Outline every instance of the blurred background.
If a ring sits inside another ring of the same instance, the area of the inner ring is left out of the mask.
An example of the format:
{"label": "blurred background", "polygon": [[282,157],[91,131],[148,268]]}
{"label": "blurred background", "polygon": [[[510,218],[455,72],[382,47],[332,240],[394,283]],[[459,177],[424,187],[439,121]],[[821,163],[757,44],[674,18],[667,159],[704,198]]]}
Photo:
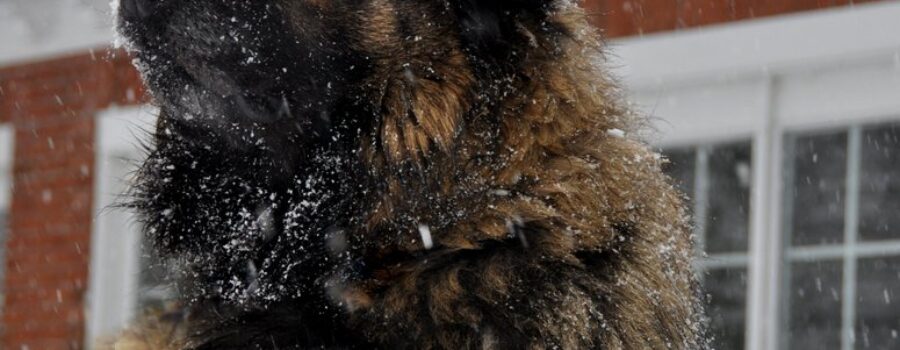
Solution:
{"label": "blurred background", "polygon": [[[654,130],[643,136],[672,159],[666,169],[690,197],[700,258],[695,267],[706,288],[715,343],[719,349],[900,349],[900,1],[796,0],[586,0],[581,2],[608,43],[612,70],[621,79],[635,108],[653,117]],[[113,48],[109,0],[0,0],[0,261],[0,349],[92,349],[97,338],[115,334],[144,306],[160,303],[167,295],[151,256],[143,251],[137,229],[126,212],[106,209],[115,200],[140,154],[136,145],[155,118],[128,56]]]}

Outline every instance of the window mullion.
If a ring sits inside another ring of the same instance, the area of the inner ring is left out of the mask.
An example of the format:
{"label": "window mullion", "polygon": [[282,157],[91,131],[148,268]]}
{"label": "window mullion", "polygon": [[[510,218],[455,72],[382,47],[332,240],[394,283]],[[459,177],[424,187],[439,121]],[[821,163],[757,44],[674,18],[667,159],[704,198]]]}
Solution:
{"label": "window mullion", "polygon": [[852,350],[855,342],[856,289],[857,263],[857,249],[859,214],[860,180],[861,165],[862,131],[861,126],[855,126],[850,129],[848,136],[848,148],[846,186],[845,218],[844,235],[843,287],[842,310],[842,329],[841,340],[842,350]]}
{"label": "window mullion", "polygon": [[787,258],[792,255],[795,249],[792,244],[795,198],[797,191],[795,180],[796,174],[797,139],[795,135],[785,134],[782,129],[777,136],[783,143],[778,151],[783,150],[783,158],[774,161],[773,166],[775,170],[771,173],[773,181],[781,181],[779,186],[769,187],[775,191],[783,193],[779,196],[773,196],[773,200],[770,204],[770,229],[775,238],[770,243],[778,249],[771,249],[771,254],[779,254],[777,264],[773,264],[774,268],[767,271],[772,275],[777,286],[772,295],[770,307],[774,308],[773,319],[778,324],[772,334],[776,335],[769,344],[777,344],[779,349],[789,349],[791,311],[788,287],[792,286],[792,264]]}
{"label": "window mullion", "polygon": [[694,231],[696,242],[696,249],[701,252],[706,253],[707,231],[707,223],[709,196],[709,154],[710,152],[708,147],[698,147],[696,154],[696,167],[694,183]]}
{"label": "window mullion", "polygon": [[781,252],[782,247],[781,236],[783,231],[781,226],[783,199],[781,195],[784,184],[782,159],[783,155],[783,131],[776,119],[777,95],[780,91],[777,77],[773,76],[767,79],[764,105],[766,109],[765,122],[763,126],[754,136],[752,154],[754,174],[752,189],[748,272],[749,278],[746,322],[747,323],[745,348],[749,350],[778,349],[779,344],[781,306],[779,302],[782,273]]}

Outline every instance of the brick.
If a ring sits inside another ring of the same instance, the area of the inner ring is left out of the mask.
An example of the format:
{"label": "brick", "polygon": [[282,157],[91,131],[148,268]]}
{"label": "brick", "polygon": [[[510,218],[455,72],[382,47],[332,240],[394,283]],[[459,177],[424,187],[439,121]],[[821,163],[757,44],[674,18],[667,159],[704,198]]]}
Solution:
{"label": "brick", "polygon": [[89,252],[91,235],[95,150],[95,130],[94,117],[98,111],[113,105],[133,105],[146,101],[139,76],[131,66],[128,56],[117,50],[96,50],[93,54],[87,53],[0,69],[0,122],[12,122],[15,128],[14,190],[12,199],[4,288],[5,294],[0,337],[0,348],[18,349],[25,345],[32,349],[79,349],[84,343],[84,302],[90,262]]}
{"label": "brick", "polygon": [[586,0],[583,5],[591,12],[593,22],[602,29],[607,37],[620,37],[670,31],[686,28],[691,28],[785,14],[880,1],[885,0],[714,0]]}
{"label": "brick", "polygon": [[617,37],[654,32],[677,28],[677,17],[673,15],[678,9],[676,1],[670,0],[612,0],[600,1],[586,1],[585,6],[590,12],[593,23],[602,29],[605,37]]}

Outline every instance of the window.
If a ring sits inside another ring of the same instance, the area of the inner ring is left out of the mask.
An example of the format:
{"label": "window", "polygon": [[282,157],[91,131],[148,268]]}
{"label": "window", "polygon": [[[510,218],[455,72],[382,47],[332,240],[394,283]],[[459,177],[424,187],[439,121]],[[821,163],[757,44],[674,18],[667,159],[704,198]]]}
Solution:
{"label": "window", "polygon": [[163,259],[153,252],[147,242],[142,240],[140,244],[140,255],[137,261],[138,268],[137,297],[133,308],[139,313],[147,309],[166,310],[172,306],[168,303],[174,294],[173,286],[167,280],[169,270],[165,267],[169,265],[164,263]]}
{"label": "window", "polygon": [[172,294],[164,280],[165,271],[161,269],[158,258],[149,253],[143,243],[139,225],[128,210],[111,207],[121,201],[128,182],[143,154],[138,145],[149,135],[146,130],[152,130],[155,113],[141,108],[108,111],[99,117],[95,194],[97,214],[94,229],[92,252],[88,338],[91,342],[114,336],[132,321],[137,314],[149,307],[164,308],[164,301]]}
{"label": "window", "polygon": [[5,280],[5,252],[6,242],[9,231],[9,209],[11,205],[12,182],[12,165],[14,144],[13,141],[13,131],[12,126],[8,125],[0,125],[0,306],[3,305],[4,288],[3,283]]}
{"label": "window", "polygon": [[783,300],[787,314],[783,316],[783,349],[889,349],[900,348],[900,252],[900,130],[900,123],[850,127],[839,131],[789,134],[785,142],[785,183],[789,190],[784,193],[785,208],[784,225],[785,266]]}
{"label": "window", "polygon": [[707,252],[707,256],[700,260],[697,271],[709,299],[711,330],[716,348],[725,349],[742,349],[745,341],[745,311],[746,307],[750,193],[752,167],[750,142],[735,142],[687,148],[672,148],[665,152],[671,163],[665,169],[682,192],[689,196],[693,215],[696,244],[699,252]]}
{"label": "window", "polygon": [[[885,2],[786,16],[775,19],[617,40],[614,52],[634,104],[652,119],[659,134],[650,133],[647,138],[665,149],[673,162],[667,170],[692,197],[698,239],[710,256],[697,263],[712,303],[708,309],[717,348],[760,350],[783,349],[900,349],[900,242],[900,150],[896,139],[900,129],[900,36],[882,35],[900,31],[900,2]],[[714,156],[720,148],[739,144],[752,153],[748,214],[734,209],[746,203],[747,188],[737,192],[725,175],[734,162]]]}

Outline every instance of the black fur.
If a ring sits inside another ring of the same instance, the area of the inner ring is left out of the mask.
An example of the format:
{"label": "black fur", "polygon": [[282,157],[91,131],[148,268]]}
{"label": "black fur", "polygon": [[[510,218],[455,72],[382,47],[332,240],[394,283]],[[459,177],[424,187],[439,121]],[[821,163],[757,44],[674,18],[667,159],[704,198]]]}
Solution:
{"label": "black fur", "polygon": [[315,8],[300,1],[289,2],[268,0],[206,1],[123,1],[118,23],[162,112],[147,162],[141,167],[130,205],[139,211],[156,250],[176,264],[178,287],[201,325],[193,327],[192,346],[201,349],[293,348],[288,344],[312,348],[353,348],[365,343],[359,337],[341,328],[341,308],[330,303],[325,294],[324,279],[354,265],[349,256],[333,254],[326,246],[329,233],[355,223],[366,186],[365,175],[355,160],[355,140],[364,123],[373,119],[371,109],[358,103],[360,92],[353,90],[365,73],[367,60],[341,43],[351,22],[329,16],[303,30],[294,27],[284,11],[305,11],[304,16],[317,17]]}

